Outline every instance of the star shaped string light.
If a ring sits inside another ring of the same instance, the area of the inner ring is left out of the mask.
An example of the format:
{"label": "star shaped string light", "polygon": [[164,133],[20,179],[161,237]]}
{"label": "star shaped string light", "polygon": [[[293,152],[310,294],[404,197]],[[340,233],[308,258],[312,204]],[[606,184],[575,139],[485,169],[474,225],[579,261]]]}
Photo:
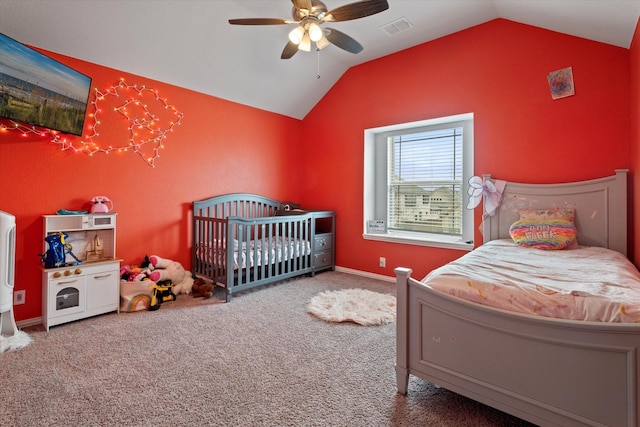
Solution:
{"label": "star shaped string light", "polygon": [[[175,128],[180,125],[184,114],[171,105],[154,90],[145,86],[130,85],[122,78],[117,84],[103,92],[95,88],[95,100],[91,102],[94,111],[87,115],[94,121],[87,128],[92,132],[79,142],[67,138],[59,132],[53,130],[37,128],[11,121],[12,126],[0,125],[0,132],[16,130],[26,137],[30,134],[46,137],[52,136],[51,142],[61,145],[62,150],[72,149],[76,152],[84,152],[91,156],[99,152],[107,154],[115,150],[119,152],[126,152],[130,150],[139,155],[150,167],[155,167],[155,162],[160,156],[160,149],[164,147],[164,141]],[[114,102],[113,111],[125,118],[128,125],[128,136],[124,145],[104,145],[100,143],[100,137],[99,128],[102,124],[102,118],[105,113],[102,105],[108,101]]]}

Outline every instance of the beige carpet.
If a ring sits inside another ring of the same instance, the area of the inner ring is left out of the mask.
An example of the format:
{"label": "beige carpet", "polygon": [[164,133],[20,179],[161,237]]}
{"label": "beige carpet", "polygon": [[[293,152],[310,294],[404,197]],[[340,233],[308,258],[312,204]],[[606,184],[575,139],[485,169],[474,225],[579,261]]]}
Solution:
{"label": "beige carpet", "polygon": [[345,322],[351,322],[366,326],[382,325],[394,321],[396,316],[396,300],[395,296],[363,289],[343,289],[345,290],[324,291],[314,296],[306,307],[308,312],[323,320],[336,323]]}
{"label": "beige carpet", "polygon": [[522,421],[413,377],[406,396],[397,394],[395,378],[395,323],[368,328],[352,323],[327,323],[307,313],[305,307],[312,296],[327,290],[361,288],[394,295],[394,284],[336,272],[324,272],[312,277],[299,278],[235,295],[229,304],[222,303],[222,291],[207,301],[180,294],[177,301],[164,303],[158,311],[110,314],[54,327],[47,334],[42,327],[26,328],[34,342],[25,348],[0,354],[0,426],[386,426],[527,426]]}

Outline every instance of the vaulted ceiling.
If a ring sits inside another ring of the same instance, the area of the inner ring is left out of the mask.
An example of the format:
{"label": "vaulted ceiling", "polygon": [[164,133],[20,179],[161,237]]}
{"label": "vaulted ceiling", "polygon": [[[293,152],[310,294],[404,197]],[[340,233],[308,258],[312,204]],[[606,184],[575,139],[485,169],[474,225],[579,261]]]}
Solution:
{"label": "vaulted ceiling", "polygon": [[[227,20],[235,18],[291,18],[291,0],[46,0],[1,0],[0,5],[0,32],[23,43],[91,62],[299,119],[303,118],[350,67],[495,19],[502,18],[629,49],[640,14],[640,0],[388,0],[389,8],[381,13],[351,21],[331,23],[332,27],[355,38],[365,49],[354,55],[332,45],[320,51],[300,52],[285,61],[280,56],[294,25],[244,26],[230,25]],[[325,0],[326,7],[331,10],[356,0]],[[389,35],[390,23],[392,29],[411,28]]]}

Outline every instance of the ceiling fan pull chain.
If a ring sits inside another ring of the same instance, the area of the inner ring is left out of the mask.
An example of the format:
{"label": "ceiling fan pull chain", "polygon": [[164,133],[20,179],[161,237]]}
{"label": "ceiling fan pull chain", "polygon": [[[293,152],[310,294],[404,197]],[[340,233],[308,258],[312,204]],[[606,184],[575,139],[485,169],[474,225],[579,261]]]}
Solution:
{"label": "ceiling fan pull chain", "polygon": [[316,48],[317,54],[317,74],[316,78],[319,79],[320,79],[320,49],[318,48]]}

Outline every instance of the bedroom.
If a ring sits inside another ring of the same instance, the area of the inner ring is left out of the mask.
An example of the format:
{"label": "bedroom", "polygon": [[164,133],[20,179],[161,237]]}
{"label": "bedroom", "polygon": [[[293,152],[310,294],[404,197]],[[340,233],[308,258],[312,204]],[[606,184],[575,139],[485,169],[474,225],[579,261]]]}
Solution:
{"label": "bedroom", "polygon": [[[108,67],[49,52],[51,56],[92,76],[96,86],[107,87],[122,78],[159,89],[185,116],[183,123],[172,135],[153,169],[135,156],[118,153],[90,157],[65,150],[38,137],[0,133],[0,208],[17,215],[18,227],[16,290],[26,290],[26,304],[16,306],[16,319],[23,325],[40,322],[40,253],[42,249],[42,215],[53,213],[61,208],[78,209],[95,194],[105,194],[114,200],[119,222],[118,252],[127,262],[136,263],[148,252],[158,253],[190,265],[188,219],[192,201],[217,194],[246,191],[298,202],[309,209],[331,209],[337,212],[336,262],[340,268],[391,277],[395,266],[411,265],[418,276],[459,256],[459,251],[406,246],[362,240],[362,210],[351,201],[362,192],[362,131],[367,128],[473,111],[476,118],[476,171],[519,181],[540,180],[541,172],[553,171],[547,179],[570,181],[608,175],[616,168],[631,169],[630,192],[637,195],[640,136],[640,50],[638,30],[629,49],[603,44],[502,19],[497,19],[350,69],[302,121],[242,105]],[[548,72],[571,65],[575,73],[577,96],[555,101],[551,100],[545,78]],[[630,256],[640,266],[640,241],[637,215],[631,215]],[[378,267],[378,257],[386,257],[387,267]],[[632,197],[632,213],[637,209],[638,197]]]}
{"label": "bedroom", "polygon": [[[351,203],[354,195],[362,194],[362,129],[474,111],[476,119],[475,171],[518,181],[541,180],[540,171],[554,170],[548,180],[576,180],[608,175],[616,168],[630,168],[632,192],[638,187],[635,169],[639,163],[640,49],[637,30],[629,50],[502,19],[497,19],[350,69],[302,121],[235,103],[118,70],[50,52],[45,53],[93,77],[93,86],[107,87],[122,79],[156,88],[184,113],[184,122],[172,135],[153,169],[135,156],[114,153],[89,157],[42,141],[41,137],[0,133],[0,207],[16,215],[18,226],[16,290],[26,289],[26,303],[15,308],[16,320],[26,324],[40,317],[40,277],[38,253],[42,251],[41,216],[62,209],[78,209],[94,194],[105,194],[114,200],[119,222],[118,252],[127,262],[136,263],[147,253],[155,252],[189,265],[188,217],[191,201],[215,195],[239,191],[298,201],[308,209],[334,209],[337,215],[336,264],[345,269],[392,277],[396,265],[411,265],[419,275],[459,256],[459,251],[413,247],[362,240],[362,211]],[[545,78],[548,72],[568,66],[573,67],[578,95],[557,101],[551,100]],[[630,238],[630,255],[638,266],[640,258],[640,240],[634,226]],[[387,267],[378,267],[379,256],[387,257]],[[632,209],[640,202],[633,198]]]}
{"label": "bedroom", "polygon": [[[188,215],[191,201],[229,192],[251,192],[299,202],[308,209],[335,209],[337,217],[336,263],[339,267],[392,277],[394,265],[412,265],[418,275],[459,256],[459,251],[409,247],[361,239],[362,212],[349,204],[354,195],[362,194],[362,130],[367,128],[473,111],[476,118],[475,172],[517,180],[576,180],[608,175],[616,168],[635,169],[640,141],[637,118],[640,78],[638,33],[628,50],[502,19],[497,19],[350,69],[301,121],[51,52],[47,54],[93,77],[93,87],[107,87],[122,79],[156,88],[184,113],[183,123],[171,136],[153,169],[135,156],[113,153],[91,157],[42,142],[41,137],[0,134],[1,207],[17,216],[18,229],[16,290],[26,289],[26,304],[15,307],[18,322],[40,317],[39,262],[37,255],[42,250],[41,215],[55,213],[59,208],[78,209],[94,194],[106,194],[114,200],[119,222],[118,254],[133,264],[150,251],[189,264]],[[553,102],[545,79],[548,72],[572,65],[579,95]],[[638,262],[640,240],[635,233],[630,240],[630,256]],[[539,178],[540,170],[554,170],[550,178]],[[387,267],[378,267],[379,256],[387,257]],[[316,126],[329,121],[332,126]]]}

